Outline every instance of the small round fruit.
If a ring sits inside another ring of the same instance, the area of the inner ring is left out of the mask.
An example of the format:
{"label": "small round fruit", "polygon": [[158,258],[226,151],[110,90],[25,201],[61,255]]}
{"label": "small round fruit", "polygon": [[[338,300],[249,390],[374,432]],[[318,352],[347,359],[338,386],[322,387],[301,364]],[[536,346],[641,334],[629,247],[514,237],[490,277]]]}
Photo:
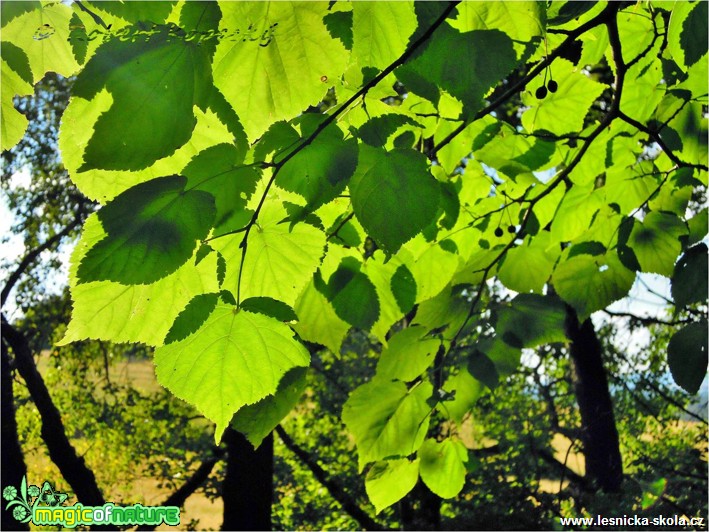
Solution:
{"label": "small round fruit", "polygon": [[512,225],[509,225],[507,229],[508,233],[512,234],[516,233],[516,227]]}
{"label": "small round fruit", "polygon": [[547,85],[549,92],[554,93],[558,90],[558,84],[556,81],[552,80],[550,80]]}
{"label": "small round fruit", "polygon": [[535,92],[535,95],[537,99],[544,99],[547,94],[547,90],[544,86],[540,86]]}
{"label": "small round fruit", "polygon": [[504,233],[502,229],[503,228],[497,227],[494,232],[495,236],[498,237],[502,237]]}

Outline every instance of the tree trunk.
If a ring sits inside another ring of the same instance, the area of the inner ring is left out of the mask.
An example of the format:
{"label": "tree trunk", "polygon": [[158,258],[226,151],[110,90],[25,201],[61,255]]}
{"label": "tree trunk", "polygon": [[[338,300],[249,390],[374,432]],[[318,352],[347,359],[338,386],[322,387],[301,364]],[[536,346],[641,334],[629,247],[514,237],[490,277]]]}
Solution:
{"label": "tree trunk", "polygon": [[271,508],[273,501],[273,435],[269,434],[256,451],[243,434],[227,428],[223,436],[227,452],[227,466],[222,488],[224,507],[222,530],[271,530]]}
{"label": "tree trunk", "polygon": [[[1,349],[2,353],[1,368],[1,399],[2,419],[1,468],[0,483],[2,487],[11,486],[18,488],[27,471],[22,450],[19,443],[15,413],[12,375],[11,374],[9,354],[6,346],[3,342]],[[19,522],[12,516],[12,512],[5,509],[6,504],[2,504],[2,511],[1,526],[2,530],[29,530],[28,524]]]}
{"label": "tree trunk", "polygon": [[585,460],[586,476],[592,484],[607,492],[619,491],[623,474],[618,434],[614,418],[612,402],[602,358],[602,349],[590,318],[579,324],[575,311],[567,306],[567,333],[571,343],[570,353],[574,370],[574,385],[582,423],[582,434]]}
{"label": "tree trunk", "polygon": [[440,509],[442,500],[427,487],[420,479],[414,489],[400,502],[400,511],[402,530],[436,530],[440,529],[441,519]]}

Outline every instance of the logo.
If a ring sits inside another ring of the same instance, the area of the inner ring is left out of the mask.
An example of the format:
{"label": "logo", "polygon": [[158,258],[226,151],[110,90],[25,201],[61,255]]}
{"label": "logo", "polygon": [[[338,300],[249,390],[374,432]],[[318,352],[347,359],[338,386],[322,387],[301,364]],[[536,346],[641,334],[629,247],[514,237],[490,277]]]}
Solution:
{"label": "logo", "polygon": [[14,518],[21,523],[32,523],[36,525],[60,525],[64,527],[73,528],[80,525],[109,525],[122,526],[167,524],[173,526],[180,524],[180,509],[175,506],[145,506],[141,504],[122,506],[109,502],[101,506],[85,506],[80,503],[64,506],[69,495],[55,491],[50,482],[46,481],[40,486],[28,484],[24,476],[19,487],[7,486],[2,490],[2,498],[7,501],[6,510],[11,510]]}

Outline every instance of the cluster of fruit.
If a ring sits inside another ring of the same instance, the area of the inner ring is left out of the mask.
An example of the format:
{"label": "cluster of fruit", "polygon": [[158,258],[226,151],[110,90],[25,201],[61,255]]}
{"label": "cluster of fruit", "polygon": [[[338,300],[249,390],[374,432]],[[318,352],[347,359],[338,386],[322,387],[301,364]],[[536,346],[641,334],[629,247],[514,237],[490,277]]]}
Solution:
{"label": "cluster of fruit", "polygon": [[[499,238],[503,236],[504,232],[502,228],[501,227],[497,227],[494,232],[495,236]],[[507,229],[508,233],[512,234],[516,233],[516,227],[513,225],[509,225]]]}
{"label": "cluster of fruit", "polygon": [[542,85],[535,91],[535,95],[537,99],[541,99],[545,98],[548,92],[553,93],[557,91],[558,87],[558,83],[552,79],[550,79],[546,86]]}

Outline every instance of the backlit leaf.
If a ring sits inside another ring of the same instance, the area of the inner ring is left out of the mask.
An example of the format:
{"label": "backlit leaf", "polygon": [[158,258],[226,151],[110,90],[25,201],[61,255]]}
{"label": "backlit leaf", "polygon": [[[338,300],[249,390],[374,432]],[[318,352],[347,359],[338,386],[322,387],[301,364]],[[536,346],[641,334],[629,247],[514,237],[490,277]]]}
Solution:
{"label": "backlit leaf", "polygon": [[80,172],[96,168],[115,170],[139,170],[152,165],[156,160],[170,155],[189,140],[197,121],[192,108],[208,93],[212,81],[205,73],[207,58],[202,49],[191,43],[170,34],[168,26],[159,27],[155,34],[129,41],[113,39],[103,44],[89,61],[74,85],[73,94],[85,99],[92,99],[104,86],[113,98],[112,106],[100,116],[94,125],[94,133],[86,147]]}
{"label": "backlit leaf", "polygon": [[342,419],[355,440],[359,457],[360,472],[367,463],[393,457],[407,456],[416,451],[422,443],[428,428],[430,408],[426,402],[432,393],[431,383],[423,382],[408,390],[404,383],[375,379],[353,390],[343,408]]}
{"label": "backlit leaf", "polygon": [[369,470],[365,479],[365,486],[367,494],[377,513],[397,502],[413,489],[419,479],[419,464],[418,460],[411,461],[405,458],[404,459],[375,462]]}
{"label": "backlit leaf", "polygon": [[276,392],[281,377],[294,367],[307,366],[309,362],[309,353],[294,337],[291,329],[276,319],[244,311],[239,311],[231,305],[219,303],[198,331],[186,338],[158,348],[155,352],[156,374],[159,382],[177,396],[194,405],[209,419],[217,424],[215,440],[219,442],[234,413],[245,405],[252,404]]}
{"label": "backlit leaf", "polygon": [[373,66],[381,70],[397,59],[405,50],[409,38],[415,29],[417,24],[413,1],[408,0],[399,2],[353,2],[353,42],[352,53],[359,67]]}
{"label": "backlit leaf", "polygon": [[582,322],[592,313],[627,295],[635,279],[635,272],[629,270],[621,263],[619,258],[611,254],[600,256],[593,256],[584,254],[572,257],[559,263],[552,276],[552,283],[560,297],[575,308]]}
{"label": "backlit leaf", "polygon": [[88,251],[79,266],[78,277],[81,282],[107,280],[130,284],[148,284],[158,280],[175,271],[191,257],[198,241],[206,236],[213,222],[215,211],[213,196],[205,192],[184,190],[187,180],[180,176],[171,176],[150,181],[132,188],[117,197],[98,212],[98,216],[106,232],[107,236]]}
{"label": "backlit leaf", "polygon": [[150,285],[126,285],[108,281],[91,282],[78,284],[76,274],[79,264],[89,249],[107,236],[95,213],[85,223],[81,239],[72,253],[70,272],[70,287],[73,303],[72,318],[61,344],[87,339],[108,340],[116,342],[138,342],[153,346],[161,345],[176,318],[196,295],[218,292],[216,270],[216,254],[210,254],[196,265],[190,260],[173,273]]}
{"label": "backlit leaf", "polygon": [[436,181],[428,170],[425,156],[413,150],[397,149],[388,152],[362,145],[357,169],[350,183],[351,199],[356,216],[369,235],[388,253],[395,253],[399,247],[428,225],[437,213],[440,190]]}
{"label": "backlit leaf", "polygon": [[424,338],[427,332],[425,328],[418,326],[410,326],[395,333],[389,340],[387,347],[382,350],[377,366],[377,375],[383,378],[396,379],[407,382],[412,381],[423,373],[432,363],[441,342],[434,338]]}
{"label": "backlit leaf", "polygon": [[679,238],[687,233],[686,224],[675,215],[655,212],[650,212],[640,224],[635,224],[628,242],[635,254],[644,272],[658,273],[668,277],[672,275],[674,264],[681,250],[681,245]]}
{"label": "backlit leaf", "polygon": [[306,383],[307,368],[301,367],[295,367],[287,372],[281,380],[275,393],[266,397],[255,404],[242,407],[232,418],[231,427],[245,435],[254,448],[258,448],[262,442],[271,432],[288,414],[297,404],[305,389]]}
{"label": "backlit leaf", "polygon": [[584,118],[593,101],[601,95],[605,86],[590,79],[582,70],[581,66],[575,66],[567,60],[557,59],[551,68],[553,79],[559,84],[556,93],[548,93],[541,101],[535,97],[535,92],[543,84],[543,78],[539,76],[527,86],[527,91],[522,94],[523,104],[530,107],[522,116],[522,124],[528,132],[543,130],[559,135],[568,133],[582,129]]}
{"label": "backlit leaf", "polygon": [[466,469],[465,464],[468,460],[467,450],[460,441],[448,439],[438,442],[432,439],[428,439],[423,444],[418,453],[420,464],[420,474],[423,481],[435,494],[444,499],[455,497],[463,488],[465,481]]}
{"label": "backlit leaf", "polygon": [[309,106],[317,104],[332,84],[344,71],[348,55],[341,42],[331,36],[323,22],[323,17],[327,12],[327,4],[315,2],[235,2],[221,4],[222,14],[220,28],[230,32],[238,31],[238,38],[220,40],[214,59],[214,82],[242,120],[249,140],[256,140],[274,121],[293,118]]}

